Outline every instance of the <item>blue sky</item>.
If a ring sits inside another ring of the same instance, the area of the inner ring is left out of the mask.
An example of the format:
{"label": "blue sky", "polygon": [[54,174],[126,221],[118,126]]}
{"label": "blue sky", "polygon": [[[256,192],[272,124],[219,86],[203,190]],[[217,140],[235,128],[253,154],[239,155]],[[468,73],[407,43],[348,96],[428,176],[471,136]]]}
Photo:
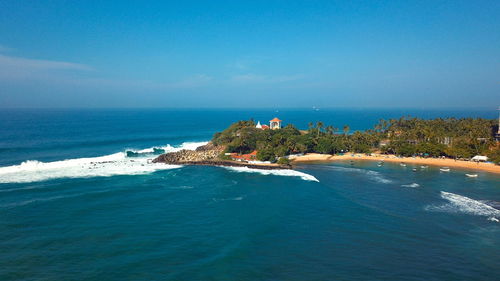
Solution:
{"label": "blue sky", "polygon": [[497,107],[500,103],[500,1],[271,1],[86,1],[4,1],[0,2],[0,107],[7,107],[341,107]]}

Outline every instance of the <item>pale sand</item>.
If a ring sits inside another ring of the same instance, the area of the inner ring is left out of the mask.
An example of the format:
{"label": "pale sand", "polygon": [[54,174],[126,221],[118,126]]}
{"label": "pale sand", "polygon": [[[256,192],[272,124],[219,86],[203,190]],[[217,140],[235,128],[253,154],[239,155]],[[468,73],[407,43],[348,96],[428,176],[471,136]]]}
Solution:
{"label": "pale sand", "polygon": [[455,160],[451,159],[410,157],[399,157],[392,155],[372,154],[371,156],[364,154],[353,154],[335,155],[311,153],[301,156],[297,156],[292,159],[293,163],[298,163],[324,161],[353,160],[362,160],[377,161],[394,162],[410,164],[429,165],[444,167],[451,167],[475,170],[478,170],[500,174],[500,166],[490,163],[481,163],[466,161]]}

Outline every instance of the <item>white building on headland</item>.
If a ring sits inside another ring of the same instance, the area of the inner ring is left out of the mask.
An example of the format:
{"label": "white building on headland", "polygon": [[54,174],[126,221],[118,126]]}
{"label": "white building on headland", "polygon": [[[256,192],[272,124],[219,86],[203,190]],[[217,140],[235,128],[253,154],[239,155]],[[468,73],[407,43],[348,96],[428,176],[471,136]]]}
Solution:
{"label": "white building on headland", "polygon": [[269,126],[265,125],[262,125],[259,120],[256,126],[256,128],[265,130],[266,129],[270,129],[274,130],[279,129],[282,127],[282,120],[279,119],[275,117],[275,118],[269,121],[270,123],[270,125]]}
{"label": "white building on headland", "polygon": [[281,120],[276,117],[274,119],[270,120],[270,129],[275,130],[275,129],[279,129],[281,128],[281,124],[282,120]]}
{"label": "white building on headland", "polygon": [[266,124],[262,125],[261,124],[259,120],[256,126],[257,129],[263,129],[261,130],[269,129],[269,126],[265,125]]}

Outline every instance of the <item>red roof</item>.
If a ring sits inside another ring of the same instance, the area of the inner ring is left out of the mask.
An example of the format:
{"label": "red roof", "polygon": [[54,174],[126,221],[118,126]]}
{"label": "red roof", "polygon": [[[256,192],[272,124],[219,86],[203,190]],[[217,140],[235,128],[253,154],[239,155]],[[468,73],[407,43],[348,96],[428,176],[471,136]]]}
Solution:
{"label": "red roof", "polygon": [[269,129],[269,126],[265,125],[262,125],[262,129]]}
{"label": "red roof", "polygon": [[248,161],[250,161],[256,157],[257,153],[256,149],[255,151],[252,152],[248,154],[239,155],[236,153],[231,153],[231,157],[234,159],[240,159]]}
{"label": "red roof", "polygon": [[272,122],[280,122],[283,120],[281,120],[276,117],[273,119],[269,121]]}

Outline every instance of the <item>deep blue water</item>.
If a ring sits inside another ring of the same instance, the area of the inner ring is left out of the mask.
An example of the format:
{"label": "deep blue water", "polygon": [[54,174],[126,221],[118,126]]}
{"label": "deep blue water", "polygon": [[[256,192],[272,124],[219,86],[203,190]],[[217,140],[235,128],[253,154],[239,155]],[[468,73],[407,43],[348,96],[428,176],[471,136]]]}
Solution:
{"label": "deep blue water", "polygon": [[[353,130],[369,129],[381,118],[395,118],[408,114],[425,118],[454,116],[496,118],[496,112],[476,111],[364,110],[178,110],[5,110],[0,112],[0,280],[497,280],[500,275],[500,223],[493,221],[500,218],[500,176],[480,171],[478,178],[466,178],[464,169],[443,173],[432,167],[412,172],[412,168],[386,163],[382,168],[371,162],[365,162],[303,165],[296,173],[277,172],[271,175],[216,167],[176,167],[148,164],[147,159],[154,157],[147,148],[158,147],[169,150],[195,146],[236,120],[253,118],[262,122],[277,117],[305,129],[310,121],[319,121],[339,127],[348,123]],[[140,157],[126,157],[125,151],[141,152]]]}

